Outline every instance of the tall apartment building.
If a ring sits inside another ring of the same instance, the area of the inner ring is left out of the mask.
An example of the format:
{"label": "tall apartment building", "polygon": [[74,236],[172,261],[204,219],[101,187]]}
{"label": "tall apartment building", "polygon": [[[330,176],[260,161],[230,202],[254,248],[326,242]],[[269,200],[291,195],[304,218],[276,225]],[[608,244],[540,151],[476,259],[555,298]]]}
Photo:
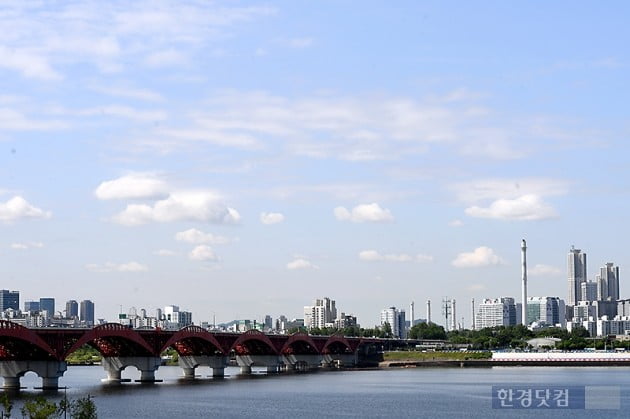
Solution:
{"label": "tall apartment building", "polygon": [[320,299],[316,299],[313,306],[304,306],[304,326],[309,329],[314,328],[321,328],[330,326],[334,326],[334,322],[337,317],[337,311],[335,301],[327,297]]}
{"label": "tall apartment building", "polygon": [[28,313],[31,312],[39,312],[40,310],[40,305],[39,301],[30,301],[30,300],[24,302],[24,312]]}
{"label": "tall apartment building", "polygon": [[0,312],[8,309],[19,310],[19,291],[0,290]]}
{"label": "tall apartment building", "polygon": [[45,311],[48,313],[48,317],[53,317],[55,313],[55,299],[53,298],[40,298],[39,303],[40,307],[40,311]]}
{"label": "tall apartment building", "polygon": [[580,295],[581,297],[581,301],[590,301],[590,302],[598,300],[598,283],[593,281],[586,281],[581,283],[581,291]]}
{"label": "tall apartment building", "polygon": [[192,313],[187,311],[180,311],[179,307],[174,305],[165,306],[164,311],[164,316],[167,321],[174,326],[178,328],[181,328],[192,324]]}
{"label": "tall apartment building", "polygon": [[66,318],[70,318],[71,319],[80,317],[79,316],[79,308],[78,304],[76,300],[70,300],[66,302],[66,307],[65,314]]}
{"label": "tall apartment building", "polygon": [[600,273],[596,276],[597,290],[597,299],[601,301],[606,300],[610,300],[615,301],[619,300],[619,266],[615,267],[613,263],[606,263],[606,265],[600,268]]}
{"label": "tall apartment building", "polygon": [[94,309],[94,303],[90,300],[83,300],[80,304],[80,320],[83,325],[90,327],[94,326],[95,322]]}
{"label": "tall apartment building", "polygon": [[576,249],[572,246],[568,254],[568,292],[567,305],[575,306],[577,302],[583,300],[581,293],[581,284],[587,280],[587,267],[586,254],[582,253],[580,249]]}
{"label": "tall apartment building", "polygon": [[393,337],[396,338],[402,339],[406,338],[406,326],[405,311],[396,309],[396,307],[391,307],[381,310],[380,317],[380,323],[382,327],[386,322],[390,325],[392,332]]}
{"label": "tall apartment building", "polygon": [[514,298],[510,297],[502,297],[500,298],[482,300],[478,307],[477,313],[475,317],[475,329],[480,329],[488,327],[517,325],[517,312]]}
{"label": "tall apartment building", "polygon": [[560,325],[564,326],[565,316],[565,305],[563,300],[558,297],[529,297],[527,305],[527,321],[528,325],[534,322],[551,326]]}

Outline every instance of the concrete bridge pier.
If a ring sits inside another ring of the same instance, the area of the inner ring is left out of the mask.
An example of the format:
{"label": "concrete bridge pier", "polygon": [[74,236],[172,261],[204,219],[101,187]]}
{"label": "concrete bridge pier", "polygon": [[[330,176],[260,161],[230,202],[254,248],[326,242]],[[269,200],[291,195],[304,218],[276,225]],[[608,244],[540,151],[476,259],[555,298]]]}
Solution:
{"label": "concrete bridge pier", "polygon": [[355,367],[358,363],[358,356],[355,352],[354,354],[327,354],[323,356],[322,365],[334,368],[351,367]]}
{"label": "concrete bridge pier", "polygon": [[215,378],[219,378],[224,377],[224,371],[227,366],[229,361],[228,357],[224,356],[191,355],[184,356],[179,356],[178,363],[183,370],[184,374],[184,378],[191,379],[195,379],[195,369],[200,366],[207,366],[212,368],[212,376]]}
{"label": "concrete bridge pier", "polygon": [[139,370],[141,375],[139,382],[148,383],[156,382],[155,376],[155,372],[161,364],[161,359],[158,357],[145,357],[139,356],[137,357],[103,357],[102,364],[108,376],[103,381],[112,383],[115,382],[122,382],[121,374],[124,369],[129,366],[133,366]]}
{"label": "concrete bridge pier", "polygon": [[283,355],[283,360],[286,365],[290,366],[290,370],[298,371],[303,372],[319,368],[321,366],[323,359],[323,355],[313,354],[291,354],[289,355]]}
{"label": "concrete bridge pier", "polygon": [[10,360],[6,361],[0,361],[0,374],[4,379],[4,383],[3,387],[6,389],[20,389],[20,378],[30,371],[35,372],[42,380],[42,389],[50,390],[58,389],[59,379],[67,369],[67,365],[65,361],[57,361],[53,360],[43,361],[29,361]]}
{"label": "concrete bridge pier", "polygon": [[279,356],[275,355],[237,355],[236,358],[237,364],[240,366],[242,375],[246,375],[251,374],[252,366],[259,366],[266,367],[268,374],[276,373],[279,371],[279,367],[282,362]]}

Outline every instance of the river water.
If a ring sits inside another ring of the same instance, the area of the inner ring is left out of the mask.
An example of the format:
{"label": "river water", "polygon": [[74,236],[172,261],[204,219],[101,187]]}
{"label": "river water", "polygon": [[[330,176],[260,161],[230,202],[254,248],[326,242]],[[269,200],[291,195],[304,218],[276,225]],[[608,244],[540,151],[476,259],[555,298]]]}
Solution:
{"label": "river water", "polygon": [[[103,384],[100,380],[106,375],[100,366],[70,366],[60,381],[60,386],[66,386],[67,398],[74,398],[89,394],[93,396],[100,418],[306,418],[347,417],[352,418],[393,417],[461,418],[524,417],[584,418],[602,417],[621,418],[630,417],[630,367],[505,367],[483,368],[413,368],[378,370],[338,371],[324,371],[302,374],[267,375],[255,370],[251,377],[238,376],[238,368],[227,368],[225,379],[206,378],[212,371],[204,367],[196,369],[200,377],[192,382],[179,379],[182,373],[180,367],[160,367],[155,377],[164,381],[154,384],[125,383],[118,385]],[[614,409],[598,410],[492,409],[492,385],[514,385],[526,386],[598,386],[610,390],[619,403]],[[19,405],[25,398],[43,394],[33,387],[40,386],[40,380],[31,372],[22,379],[23,390],[15,397],[14,417],[19,417]],[[138,379],[140,374],[131,366],[123,372],[123,378]],[[56,393],[45,393],[47,397],[58,400],[64,396],[64,389]]]}

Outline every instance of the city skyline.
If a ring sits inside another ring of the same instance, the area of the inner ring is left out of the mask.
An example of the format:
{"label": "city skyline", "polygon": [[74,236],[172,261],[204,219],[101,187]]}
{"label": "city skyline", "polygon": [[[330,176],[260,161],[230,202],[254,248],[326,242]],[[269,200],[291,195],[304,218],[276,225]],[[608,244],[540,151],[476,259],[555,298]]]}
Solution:
{"label": "city skyline", "polygon": [[[222,322],[274,314],[299,317],[303,306],[319,295],[327,295],[366,326],[378,324],[381,308],[434,301],[432,321],[442,323],[438,303],[446,295],[459,303],[457,316],[471,322],[468,301],[520,295],[520,239],[527,238],[528,295],[567,298],[566,251],[572,244],[588,253],[590,281],[608,261],[624,269],[630,261],[619,239],[628,233],[627,117],[628,65],[626,3],[607,8],[564,1],[547,5],[482,2],[445,7],[443,2],[387,2],[300,4],[291,1],[133,2],[112,1],[107,4],[52,2],[45,5],[17,2],[0,5],[0,76],[0,288],[20,290],[24,297],[54,296],[58,302],[91,297],[99,317],[114,319],[121,306],[149,307],[176,304],[194,313],[195,319]],[[602,217],[602,197],[615,198]],[[626,295],[622,277],[619,294]]]}

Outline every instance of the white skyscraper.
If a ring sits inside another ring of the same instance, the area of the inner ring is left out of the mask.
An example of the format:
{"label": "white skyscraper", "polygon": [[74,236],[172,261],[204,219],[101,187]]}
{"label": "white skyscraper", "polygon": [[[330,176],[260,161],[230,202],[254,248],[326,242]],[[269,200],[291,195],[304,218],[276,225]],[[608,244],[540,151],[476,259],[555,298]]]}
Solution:
{"label": "white skyscraper", "polygon": [[567,305],[576,305],[578,301],[583,300],[581,293],[581,284],[587,280],[587,269],[586,254],[582,253],[580,249],[576,249],[572,246],[568,254],[568,292]]}
{"label": "white skyscraper", "polygon": [[332,326],[337,316],[337,312],[335,304],[335,301],[327,297],[320,299],[316,299],[313,306],[304,306],[304,324],[306,328],[324,328],[328,325]]}
{"label": "white skyscraper", "polygon": [[604,300],[619,300],[619,267],[615,267],[613,263],[607,263],[606,265],[600,268],[600,273],[596,276],[597,290],[597,300],[601,301]]}
{"label": "white skyscraper", "polygon": [[500,297],[502,298],[490,299],[484,299],[478,306],[477,314],[475,317],[475,329],[480,329],[490,327],[516,325],[517,321],[516,305],[513,297]]}
{"label": "white skyscraper", "polygon": [[387,323],[390,325],[392,332],[393,337],[403,339],[406,337],[405,318],[405,311],[396,309],[396,307],[391,307],[382,310],[380,314],[380,322],[381,326]]}

